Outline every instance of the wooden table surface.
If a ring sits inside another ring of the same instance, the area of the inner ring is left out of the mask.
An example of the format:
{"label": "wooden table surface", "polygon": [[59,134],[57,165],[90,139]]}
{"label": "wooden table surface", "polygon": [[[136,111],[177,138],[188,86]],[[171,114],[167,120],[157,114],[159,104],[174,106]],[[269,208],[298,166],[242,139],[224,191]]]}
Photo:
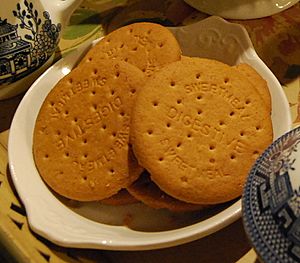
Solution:
{"label": "wooden table surface", "polygon": [[[19,200],[10,179],[8,164],[7,148],[10,125],[15,111],[24,95],[20,95],[11,99],[0,101],[0,239],[1,263],[6,257],[6,262],[43,262],[116,262],[129,263],[142,262],[146,263],[175,262],[229,262],[252,263],[258,260],[246,237],[241,219],[214,234],[196,241],[170,248],[146,251],[115,251],[70,249],[57,246],[31,232],[27,223],[26,211]],[[70,24],[64,34],[57,52],[57,59],[83,43],[97,38],[105,33],[131,21],[144,20],[157,21],[163,24],[174,26],[192,23],[208,16],[191,8],[179,0],[167,1],[163,4],[159,1],[154,0],[144,1],[127,1],[127,5],[114,9],[110,6],[102,6],[99,1],[86,0],[78,10],[73,14]],[[281,13],[268,18],[240,21],[234,21],[245,26],[252,40],[258,54],[274,73],[280,81],[289,101],[293,120],[295,126],[299,124],[300,61],[300,4],[297,5]],[[120,6],[123,1],[114,1]]]}

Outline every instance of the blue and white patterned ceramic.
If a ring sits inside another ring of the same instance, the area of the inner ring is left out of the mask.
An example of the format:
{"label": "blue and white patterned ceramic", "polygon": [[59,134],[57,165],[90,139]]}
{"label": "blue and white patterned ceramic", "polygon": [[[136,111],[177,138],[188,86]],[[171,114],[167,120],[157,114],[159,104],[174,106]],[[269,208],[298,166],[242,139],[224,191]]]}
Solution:
{"label": "blue and white patterned ceramic", "polygon": [[4,99],[13,96],[26,90],[35,79],[45,68],[51,64],[62,30],[72,12],[80,2],[80,0],[1,0],[0,15],[0,99]]}
{"label": "blue and white patterned ceramic", "polygon": [[242,211],[245,229],[248,236],[261,260],[268,263],[287,262],[300,262],[300,126],[287,133],[278,139],[262,154],[253,167],[248,177],[245,187],[242,200]]}

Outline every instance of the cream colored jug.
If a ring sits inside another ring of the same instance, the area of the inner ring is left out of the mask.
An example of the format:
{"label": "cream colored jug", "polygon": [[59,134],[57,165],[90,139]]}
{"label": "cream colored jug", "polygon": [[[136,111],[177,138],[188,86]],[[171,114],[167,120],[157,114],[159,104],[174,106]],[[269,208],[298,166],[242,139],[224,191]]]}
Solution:
{"label": "cream colored jug", "polygon": [[26,91],[38,76],[53,62],[55,49],[56,49],[63,30],[65,27],[72,13],[76,8],[80,4],[81,0],[1,0],[0,3],[0,100],[6,99]]}

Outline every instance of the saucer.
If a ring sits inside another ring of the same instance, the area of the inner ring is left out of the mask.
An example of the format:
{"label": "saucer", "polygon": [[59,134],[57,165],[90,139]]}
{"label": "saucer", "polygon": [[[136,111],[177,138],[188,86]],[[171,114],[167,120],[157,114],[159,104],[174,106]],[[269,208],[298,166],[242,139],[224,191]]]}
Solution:
{"label": "saucer", "polygon": [[242,199],[242,212],[245,230],[257,253],[263,262],[300,262],[300,126],[282,136],[277,140],[262,154],[253,167],[247,180]]}

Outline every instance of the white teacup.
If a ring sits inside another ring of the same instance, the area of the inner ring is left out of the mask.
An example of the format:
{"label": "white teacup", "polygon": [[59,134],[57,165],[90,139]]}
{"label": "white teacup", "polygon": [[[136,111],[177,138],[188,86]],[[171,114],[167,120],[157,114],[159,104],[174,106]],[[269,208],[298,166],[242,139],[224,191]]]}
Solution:
{"label": "white teacup", "polygon": [[33,82],[52,62],[54,57],[54,52],[58,44],[62,31],[76,7],[80,4],[81,0],[1,0],[0,15],[0,100],[12,97],[26,91]]}

